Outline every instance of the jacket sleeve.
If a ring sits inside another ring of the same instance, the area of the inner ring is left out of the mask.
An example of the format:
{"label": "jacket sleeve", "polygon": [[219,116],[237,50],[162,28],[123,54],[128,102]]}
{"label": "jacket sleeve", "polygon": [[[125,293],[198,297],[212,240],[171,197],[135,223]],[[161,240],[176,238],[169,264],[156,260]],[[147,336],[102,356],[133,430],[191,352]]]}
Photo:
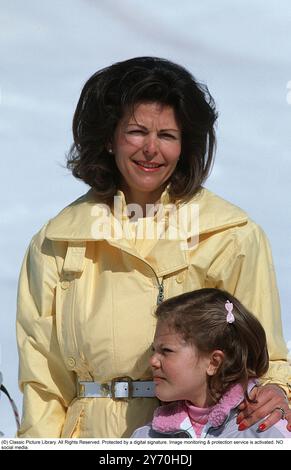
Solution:
{"label": "jacket sleeve", "polygon": [[283,337],[279,298],[270,246],[264,232],[254,222],[250,221],[245,226],[232,229],[231,240],[227,249],[218,258],[210,270],[209,275],[218,288],[224,289],[238,298],[259,320],[265,329],[270,359],[270,365],[267,374],[261,379],[262,383],[276,383],[284,389],[290,400],[291,396],[291,367],[287,361],[287,348]]}
{"label": "jacket sleeve", "polygon": [[22,437],[60,437],[65,419],[67,406],[75,395],[75,384],[73,372],[67,371],[60,352],[57,336],[55,318],[55,289],[58,279],[58,272],[52,250],[51,242],[44,237],[45,227],[32,241],[27,251],[20,274],[18,292],[17,327],[17,336],[19,355],[19,385],[24,394],[23,403],[23,413],[21,426],[17,436]]}

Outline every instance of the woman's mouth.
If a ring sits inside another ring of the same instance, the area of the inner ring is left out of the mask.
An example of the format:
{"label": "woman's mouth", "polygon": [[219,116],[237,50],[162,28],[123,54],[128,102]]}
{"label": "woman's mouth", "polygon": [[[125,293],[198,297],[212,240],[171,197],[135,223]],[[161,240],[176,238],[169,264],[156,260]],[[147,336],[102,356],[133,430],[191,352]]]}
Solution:
{"label": "woman's mouth", "polygon": [[147,172],[154,172],[159,170],[163,165],[164,164],[160,164],[151,162],[135,161],[133,159],[133,161],[140,170]]}

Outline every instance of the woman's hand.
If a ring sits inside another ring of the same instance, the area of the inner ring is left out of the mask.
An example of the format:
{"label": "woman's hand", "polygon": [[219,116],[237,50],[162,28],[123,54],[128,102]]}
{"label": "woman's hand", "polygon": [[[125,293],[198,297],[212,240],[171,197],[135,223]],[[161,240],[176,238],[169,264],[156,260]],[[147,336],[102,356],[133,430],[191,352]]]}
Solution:
{"label": "woman's hand", "polygon": [[[265,386],[257,386],[250,392],[249,397],[256,400],[258,403],[250,403],[244,400],[239,407],[240,412],[237,418],[238,429],[242,431],[266,417],[266,419],[259,425],[258,430],[262,432],[269,428],[284,417],[287,422],[286,429],[291,432],[291,410],[289,409],[288,402],[282,389],[273,383]],[[285,410],[284,416],[282,410]]]}

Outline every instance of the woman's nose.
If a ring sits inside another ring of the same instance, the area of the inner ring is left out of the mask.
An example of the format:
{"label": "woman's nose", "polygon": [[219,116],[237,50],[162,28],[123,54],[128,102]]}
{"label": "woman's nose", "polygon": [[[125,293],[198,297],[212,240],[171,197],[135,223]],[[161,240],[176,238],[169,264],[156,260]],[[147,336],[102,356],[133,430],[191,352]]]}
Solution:
{"label": "woman's nose", "polygon": [[153,157],[158,153],[159,149],[158,141],[157,137],[152,135],[148,135],[145,141],[143,149],[146,156]]}

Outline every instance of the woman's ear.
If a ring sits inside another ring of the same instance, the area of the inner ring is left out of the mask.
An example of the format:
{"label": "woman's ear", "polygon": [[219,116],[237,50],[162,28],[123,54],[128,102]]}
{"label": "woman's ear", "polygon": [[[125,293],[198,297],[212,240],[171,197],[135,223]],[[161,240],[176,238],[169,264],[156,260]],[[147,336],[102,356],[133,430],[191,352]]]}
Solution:
{"label": "woman's ear", "polygon": [[207,373],[207,375],[211,376],[215,375],[218,369],[222,363],[224,359],[224,355],[223,351],[220,350],[216,350],[212,352],[209,359],[209,363],[206,371]]}
{"label": "woman's ear", "polygon": [[108,141],[105,145],[106,151],[111,154],[113,154],[113,143],[111,139],[110,141]]}
{"label": "woman's ear", "polygon": [[109,144],[105,144],[107,145],[105,146],[108,153],[113,154],[113,152],[112,143],[107,143]]}

